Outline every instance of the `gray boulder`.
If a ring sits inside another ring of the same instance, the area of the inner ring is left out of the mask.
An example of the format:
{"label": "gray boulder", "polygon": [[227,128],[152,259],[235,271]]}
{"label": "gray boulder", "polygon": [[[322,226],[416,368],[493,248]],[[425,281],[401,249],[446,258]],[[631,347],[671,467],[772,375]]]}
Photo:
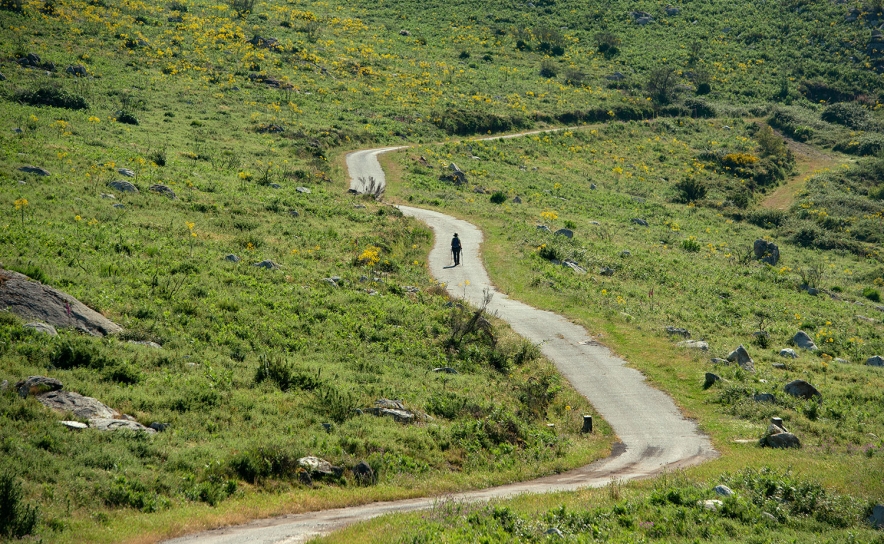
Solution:
{"label": "gray boulder", "polygon": [[788,383],[784,386],[784,390],[786,393],[799,398],[806,399],[811,399],[815,397],[820,401],[822,401],[822,395],[813,385],[803,380],[798,379]]}
{"label": "gray boulder", "polygon": [[545,225],[537,225],[536,229],[546,232],[553,232]]}
{"label": "gray boulder", "polygon": [[647,227],[649,226],[648,222],[644,219],[640,218],[634,218],[630,221],[634,224],[635,224],[642,226]]}
{"label": "gray boulder", "polygon": [[675,16],[680,14],[680,9],[676,7],[670,5],[665,8],[665,13],[670,16]]}
{"label": "gray boulder", "polygon": [[743,345],[741,345],[727,356],[728,362],[735,362],[743,369],[750,372],[754,372],[754,362]]}
{"label": "gray boulder", "polygon": [[783,363],[772,363],[771,366],[776,369],[780,369],[783,370],[787,368],[787,366]]}
{"label": "gray boulder", "polygon": [[225,262],[226,261],[236,263],[240,262],[241,259],[237,256],[233,254],[229,254],[224,257]]}
{"label": "gray boulder", "polygon": [[786,357],[794,359],[798,357],[798,355],[793,349],[789,348],[785,348],[780,350],[779,355],[783,357]]}
{"label": "gray boulder", "polygon": [[137,175],[136,174],[133,170],[125,168],[118,168],[117,171],[120,174],[126,177],[134,177]]}
{"label": "gray boulder", "polygon": [[772,514],[768,512],[761,512],[761,517],[770,522],[778,523],[778,519]]}
{"label": "gray boulder", "polygon": [[513,198],[512,202],[516,204],[521,204],[522,202],[522,200],[518,195]]}
{"label": "gray boulder", "polygon": [[86,68],[82,65],[70,65],[66,68],[65,72],[76,77],[87,77],[87,72]]}
{"label": "gray boulder", "polygon": [[95,336],[103,336],[120,332],[124,329],[64,292],[31,280],[26,276],[17,272],[0,269],[0,308],[6,308],[13,313],[27,319],[34,319],[58,327],[71,327]]}
{"label": "gray boulder", "polygon": [[564,538],[564,534],[559,528],[555,527],[552,527],[547,529],[544,533],[544,535],[551,536],[549,537],[554,536],[558,538]]}
{"label": "gray boulder", "polygon": [[800,440],[794,434],[787,432],[779,432],[781,433],[771,434],[763,439],[761,445],[773,448],[787,449],[788,448],[801,448]]}
{"label": "gray boulder", "polygon": [[376,476],[373,470],[369,464],[363,460],[355,466],[354,465],[353,472],[354,476],[358,483],[362,485],[369,485],[376,482]]}
{"label": "gray boulder", "polygon": [[811,351],[815,351],[819,349],[818,348],[809,335],[803,331],[799,331],[793,336],[792,340],[799,348]]}
{"label": "gray boulder", "polygon": [[466,184],[468,180],[467,179],[466,175],[456,164],[452,162],[448,167],[450,171],[449,179],[453,181],[458,185]]}
{"label": "gray boulder", "polygon": [[873,366],[880,367],[884,366],[884,357],[878,355],[875,356],[871,357],[867,360],[865,364],[869,366]]}
{"label": "gray boulder", "polygon": [[323,459],[313,456],[308,456],[297,459],[298,466],[299,466],[312,473],[328,474],[332,474],[332,467],[331,463]]}
{"label": "gray boulder", "polygon": [[641,26],[644,26],[653,22],[654,21],[652,17],[639,17],[634,20],[635,24],[637,24]]}
{"label": "gray boulder", "polygon": [[717,495],[726,497],[733,496],[734,492],[728,487],[724,485],[718,485],[713,488],[713,490]]}
{"label": "gray boulder", "polygon": [[615,270],[609,267],[603,267],[599,269],[599,274],[605,276],[613,276],[615,272]]}
{"label": "gray boulder", "polygon": [[707,342],[698,340],[686,340],[677,343],[676,346],[681,348],[694,349],[704,351],[708,351],[709,347]]}
{"label": "gray boulder", "polygon": [[708,500],[700,500],[697,504],[702,507],[706,510],[715,511],[719,510],[723,505],[723,501],[714,499],[710,499]]}
{"label": "gray boulder", "polygon": [[50,336],[57,336],[57,332],[55,328],[51,325],[43,323],[35,322],[30,322],[32,323],[27,323],[22,327],[33,330],[36,332],[49,335]]}
{"label": "gray boulder", "polygon": [[753,400],[756,402],[766,402],[775,403],[777,398],[772,394],[768,393],[760,393],[753,396]]}
{"label": "gray boulder", "polygon": [[108,418],[98,418],[89,418],[89,427],[101,431],[108,431],[127,430],[135,432],[141,432],[154,435],[157,431],[155,429],[142,425],[136,421],[122,419]]}
{"label": "gray boulder", "polygon": [[30,394],[35,396],[63,389],[63,384],[58,379],[42,376],[31,376],[18,382],[14,386],[20,397],[27,398]]}
{"label": "gray boulder", "polygon": [[713,373],[707,372],[705,374],[704,389],[708,389],[717,382],[721,380],[720,376]]}
{"label": "gray boulder", "polygon": [[457,370],[451,367],[437,367],[432,370],[433,372],[451,374],[458,374]]}
{"label": "gray boulder", "polygon": [[690,338],[691,334],[687,329],[670,326],[666,326],[665,330],[667,334],[674,335],[682,336],[684,338]]}
{"label": "gray boulder", "polygon": [[168,423],[152,422],[148,427],[158,432],[163,432],[167,430],[170,426]]}
{"label": "gray boulder", "polygon": [[581,274],[585,274],[587,272],[585,268],[582,267],[577,263],[569,259],[564,260],[561,264],[570,268],[576,272]]}
{"label": "gray boulder", "polygon": [[50,176],[51,174],[49,171],[43,168],[30,165],[26,165],[19,168],[18,170],[26,173],[30,173],[35,174],[41,176]]}
{"label": "gray boulder", "polygon": [[138,188],[130,182],[123,180],[117,180],[107,183],[108,187],[121,192],[126,192],[139,193]]}
{"label": "gray boulder", "polygon": [[871,516],[867,520],[874,528],[879,529],[884,529],[884,505],[878,504],[873,507]]}
{"label": "gray boulder", "polygon": [[47,407],[53,410],[64,413],[70,412],[82,419],[116,419],[122,416],[120,413],[105,405],[96,399],[84,396],[74,392],[66,391],[54,391],[36,396],[37,400]]}
{"label": "gray boulder", "polygon": [[296,192],[304,194],[310,194],[311,192],[312,191],[308,188],[304,187],[296,187]]}
{"label": "gray boulder", "polygon": [[573,231],[569,229],[563,228],[554,232],[555,236],[556,235],[564,236],[570,239],[573,238]]}
{"label": "gray boulder", "polygon": [[780,256],[778,246],[772,242],[761,239],[759,239],[754,242],[753,247],[755,258],[769,264],[774,265],[778,263]]}
{"label": "gray boulder", "polygon": [[158,193],[163,195],[171,199],[176,199],[177,197],[175,193],[172,189],[165,185],[161,184],[154,184],[149,187],[150,191]]}
{"label": "gray boulder", "polygon": [[279,265],[270,260],[265,260],[258,263],[254,263],[253,266],[270,270],[277,270],[281,268]]}
{"label": "gray boulder", "polygon": [[417,420],[416,414],[406,409],[401,401],[381,398],[375,401],[375,406],[366,410],[370,414],[381,417],[392,417],[396,422],[409,423]]}

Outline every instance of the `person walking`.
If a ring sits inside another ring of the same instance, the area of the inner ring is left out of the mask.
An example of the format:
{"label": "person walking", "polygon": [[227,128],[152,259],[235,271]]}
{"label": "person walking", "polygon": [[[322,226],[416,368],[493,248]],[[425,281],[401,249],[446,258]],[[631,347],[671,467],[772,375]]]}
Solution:
{"label": "person walking", "polygon": [[451,242],[451,249],[453,257],[454,262],[454,266],[458,266],[460,263],[460,258],[462,246],[459,238],[457,233],[455,233]]}

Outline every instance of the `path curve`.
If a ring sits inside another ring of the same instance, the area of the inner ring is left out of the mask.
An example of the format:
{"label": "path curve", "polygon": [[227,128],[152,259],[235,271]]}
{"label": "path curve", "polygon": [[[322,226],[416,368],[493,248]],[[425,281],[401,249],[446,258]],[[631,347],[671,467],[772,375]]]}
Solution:
{"label": "path curve", "polygon": [[[429,257],[430,272],[445,285],[450,294],[480,306],[486,288],[494,295],[487,309],[509,323],[516,332],[535,343],[577,390],[589,400],[600,415],[609,423],[620,440],[611,456],[584,467],[548,477],[491,488],[436,497],[381,502],[358,506],[291,515],[257,521],[243,525],[218,529],[169,541],[175,544],[301,543],[316,536],[327,534],[351,524],[386,514],[408,512],[431,508],[440,500],[476,501],[510,497],[521,494],[576,490],[585,487],[601,487],[616,479],[622,481],[652,476],[664,471],[693,465],[718,456],[708,438],[700,432],[694,422],[683,417],[669,396],[647,384],[643,375],[593,340],[586,330],[551,312],[536,309],[495,291],[483,266],[479,250],[483,241],[483,233],[472,224],[437,212],[404,206],[399,206],[404,215],[424,221],[434,230],[436,241]],[[352,152],[346,158],[351,177],[351,188],[358,191],[369,177],[385,184],[384,174],[376,156],[402,147]],[[448,239],[456,231],[463,242],[462,266],[452,267]]]}

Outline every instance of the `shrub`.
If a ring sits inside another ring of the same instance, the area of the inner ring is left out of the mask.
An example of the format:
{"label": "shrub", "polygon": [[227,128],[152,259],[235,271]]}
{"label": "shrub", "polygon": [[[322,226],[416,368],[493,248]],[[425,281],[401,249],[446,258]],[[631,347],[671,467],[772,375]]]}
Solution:
{"label": "shrub", "polygon": [[494,133],[509,131],[520,128],[525,128],[529,126],[528,120],[524,117],[519,115],[505,116],[482,110],[474,109],[462,109],[452,108],[440,113],[433,114],[434,122],[439,128],[451,135],[465,135],[490,132]]}
{"label": "shrub", "polygon": [[557,73],[557,69],[555,64],[552,60],[548,59],[544,59],[541,64],[539,75],[546,78],[552,78],[556,77]]}
{"label": "shrub", "polygon": [[884,148],[884,136],[878,134],[873,133],[866,134],[855,140],[852,139],[847,142],[840,142],[834,146],[834,150],[855,155],[864,156],[879,155]]}
{"label": "shrub", "polygon": [[507,199],[506,195],[501,191],[497,191],[490,196],[490,202],[496,204],[500,204],[504,203]]}
{"label": "shrub", "polygon": [[101,369],[110,365],[112,361],[101,353],[92,342],[85,338],[73,338],[59,343],[50,355],[50,362],[56,367],[61,369],[84,368]]}
{"label": "shrub", "polygon": [[16,100],[34,106],[49,106],[75,110],[81,110],[90,108],[88,102],[81,96],[70,93],[56,86],[44,85],[36,89],[21,91],[14,95]]}
{"label": "shrub", "polygon": [[876,289],[869,287],[863,289],[862,293],[864,297],[874,302],[881,302],[881,297],[880,293]]}
{"label": "shrub", "polygon": [[585,81],[587,76],[582,70],[575,68],[569,68],[565,74],[565,80],[569,85],[578,86],[582,85]]}
{"label": "shrub", "polygon": [[168,500],[158,495],[155,491],[151,490],[144,484],[137,480],[131,480],[122,475],[112,483],[109,489],[105,491],[104,496],[105,503],[110,506],[118,506],[134,508],[146,513],[150,513],[158,511],[168,506]]}
{"label": "shrub", "polygon": [[613,56],[619,53],[619,46],[621,43],[621,39],[611,32],[606,31],[595,34],[594,39],[598,52],[605,54],[607,56]]}
{"label": "shrub", "polygon": [[552,261],[560,261],[564,259],[564,253],[560,249],[553,245],[546,244],[542,244],[539,248],[539,256],[544,259]]}
{"label": "shrub", "polygon": [[676,184],[675,187],[679,194],[678,197],[678,201],[684,203],[695,202],[693,201],[704,199],[707,193],[707,188],[703,182],[694,178],[686,178]]}
{"label": "shrub", "polygon": [[692,236],[682,241],[681,248],[689,252],[699,252],[701,248],[701,245],[699,241],[697,241],[695,237]]}
{"label": "shrub", "polygon": [[315,391],[313,404],[317,412],[327,417],[331,420],[337,423],[341,423],[353,417],[358,406],[357,401],[353,395],[346,391],[341,391],[330,385],[324,385]]}
{"label": "shrub", "polygon": [[683,103],[684,107],[690,110],[692,118],[714,118],[717,114],[715,108],[707,103],[703,100],[696,98],[686,98]]}
{"label": "shrub", "polygon": [[785,222],[786,216],[785,212],[781,210],[772,210],[760,209],[752,212],[748,215],[747,220],[754,225],[764,228],[773,228],[781,226]]}
{"label": "shrub", "polygon": [[21,538],[33,532],[38,520],[38,507],[23,503],[21,485],[11,473],[2,473],[0,477],[0,536],[12,538]]}
{"label": "shrub", "polygon": [[827,107],[821,115],[822,120],[832,123],[843,125],[855,130],[869,130],[873,124],[870,113],[862,106],[854,102],[847,102],[833,104]]}
{"label": "shrub", "polygon": [[757,130],[754,136],[760,147],[761,152],[763,156],[782,156],[786,154],[786,147],[783,139],[778,136],[769,125],[764,125]]}
{"label": "shrub", "polygon": [[283,391],[287,391],[295,389],[312,391],[320,386],[321,382],[318,373],[316,377],[302,372],[297,372],[284,358],[276,356],[268,356],[263,354],[259,356],[260,363],[255,375],[255,382],[260,383],[264,381],[270,381],[276,384],[279,389]]}
{"label": "shrub", "polygon": [[120,123],[132,125],[139,125],[139,121],[135,115],[130,112],[123,110],[125,111],[118,111],[116,115],[116,121]]}
{"label": "shrub", "polygon": [[731,153],[724,156],[721,160],[722,165],[733,168],[749,166],[758,162],[758,157],[745,153]]}

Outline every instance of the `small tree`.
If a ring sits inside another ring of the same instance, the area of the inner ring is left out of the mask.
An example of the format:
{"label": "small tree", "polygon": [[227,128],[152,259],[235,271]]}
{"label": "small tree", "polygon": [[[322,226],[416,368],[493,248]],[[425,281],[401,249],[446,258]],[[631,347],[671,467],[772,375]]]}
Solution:
{"label": "small tree", "polygon": [[764,124],[755,134],[755,138],[758,143],[763,156],[782,156],[786,154],[786,147],[783,139],[778,136],[769,125]]}
{"label": "small tree", "polygon": [[616,35],[610,32],[605,31],[595,34],[594,38],[598,52],[602,53],[607,56],[613,56],[619,53],[619,47],[622,41]]}
{"label": "small tree", "polygon": [[653,100],[658,104],[664,105],[672,102],[675,98],[677,94],[677,77],[675,68],[669,67],[660,67],[651,71],[645,87]]}
{"label": "small tree", "polygon": [[544,59],[541,64],[540,73],[539,71],[540,76],[547,78],[552,78],[556,77],[557,73],[556,65],[552,60],[548,59]]}
{"label": "small tree", "polygon": [[674,186],[678,190],[679,194],[678,200],[684,203],[688,203],[705,198],[707,191],[707,187],[699,180],[692,178],[685,178]]}

